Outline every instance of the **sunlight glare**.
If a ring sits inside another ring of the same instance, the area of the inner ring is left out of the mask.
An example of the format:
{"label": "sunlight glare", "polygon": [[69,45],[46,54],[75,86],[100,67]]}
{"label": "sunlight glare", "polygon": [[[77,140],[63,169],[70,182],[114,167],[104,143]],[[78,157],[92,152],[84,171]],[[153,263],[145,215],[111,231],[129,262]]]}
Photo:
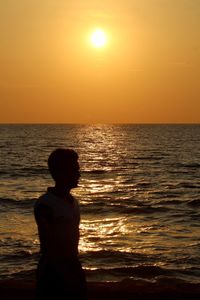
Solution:
{"label": "sunlight glare", "polygon": [[105,46],[107,42],[107,40],[106,35],[104,31],[100,29],[97,29],[92,33],[91,38],[91,42],[93,46],[93,47],[100,48]]}

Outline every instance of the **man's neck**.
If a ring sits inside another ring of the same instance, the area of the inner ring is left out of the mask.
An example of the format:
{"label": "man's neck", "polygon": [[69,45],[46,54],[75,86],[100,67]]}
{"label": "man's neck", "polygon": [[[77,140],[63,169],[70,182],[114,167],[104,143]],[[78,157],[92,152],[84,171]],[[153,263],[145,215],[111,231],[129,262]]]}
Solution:
{"label": "man's neck", "polygon": [[64,198],[68,198],[70,194],[70,190],[69,187],[63,186],[64,185],[55,184],[55,186],[51,189],[54,194],[59,197]]}

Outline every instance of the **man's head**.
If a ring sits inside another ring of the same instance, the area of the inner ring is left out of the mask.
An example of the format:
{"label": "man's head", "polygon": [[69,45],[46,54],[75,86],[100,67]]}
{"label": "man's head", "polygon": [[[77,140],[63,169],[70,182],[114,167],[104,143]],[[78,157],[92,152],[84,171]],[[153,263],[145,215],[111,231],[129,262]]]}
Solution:
{"label": "man's head", "polygon": [[71,188],[77,187],[79,178],[80,176],[78,160],[78,155],[74,150],[70,149],[63,149],[59,148],[59,149],[54,150],[50,155],[48,159],[48,164],[49,170],[55,182],[58,184]]}

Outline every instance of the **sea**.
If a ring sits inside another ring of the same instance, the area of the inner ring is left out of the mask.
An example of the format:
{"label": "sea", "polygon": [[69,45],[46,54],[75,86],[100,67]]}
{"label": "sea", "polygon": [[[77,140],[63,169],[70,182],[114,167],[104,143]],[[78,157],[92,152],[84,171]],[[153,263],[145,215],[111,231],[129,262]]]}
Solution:
{"label": "sea", "polygon": [[80,259],[85,270],[88,281],[107,281],[140,280],[154,282],[170,280],[179,282],[200,283],[200,125],[168,124],[108,124],[83,125],[79,124],[49,124],[45,125],[4,124],[0,126],[0,264],[0,279],[22,278],[27,279],[34,278],[39,255],[39,242],[37,230],[33,214],[33,207],[37,198],[46,191],[47,187],[54,185],[47,167],[47,160],[50,153],[57,148],[72,148],[78,152],[81,172],[81,177],[78,188],[72,190],[72,194],[79,200],[81,212],[80,237],[79,249]]}

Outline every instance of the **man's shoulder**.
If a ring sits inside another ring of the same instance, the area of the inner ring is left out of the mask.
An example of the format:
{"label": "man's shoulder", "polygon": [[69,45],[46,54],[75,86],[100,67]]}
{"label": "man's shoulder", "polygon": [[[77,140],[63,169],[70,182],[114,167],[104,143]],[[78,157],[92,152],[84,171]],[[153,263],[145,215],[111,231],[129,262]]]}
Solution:
{"label": "man's shoulder", "polygon": [[49,197],[47,192],[45,193],[44,193],[41,195],[39,197],[36,201],[35,203],[35,207],[36,207],[41,204],[45,204],[48,205],[48,199]]}
{"label": "man's shoulder", "polygon": [[53,206],[54,206],[53,203],[54,201],[50,198],[52,198],[50,194],[48,192],[47,190],[47,192],[41,195],[36,201],[34,205],[34,210],[35,212],[41,210],[42,208],[42,212],[44,209],[52,210]]}
{"label": "man's shoulder", "polygon": [[34,207],[34,212],[36,219],[40,217],[49,216],[51,213],[52,215],[52,210],[50,204],[49,198],[49,194],[47,192],[43,194],[36,200]]}

